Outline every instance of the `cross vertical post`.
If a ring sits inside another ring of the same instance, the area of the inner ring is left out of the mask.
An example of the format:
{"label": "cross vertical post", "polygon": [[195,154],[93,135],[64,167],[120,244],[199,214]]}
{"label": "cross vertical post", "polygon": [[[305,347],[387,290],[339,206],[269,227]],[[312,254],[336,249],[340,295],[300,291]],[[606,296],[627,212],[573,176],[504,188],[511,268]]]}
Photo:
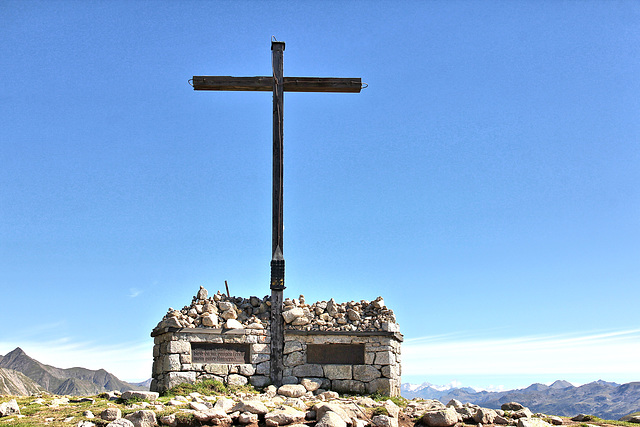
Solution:
{"label": "cross vertical post", "polygon": [[283,77],[283,54],[286,43],[273,40],[271,45],[272,55],[272,75],[251,77],[215,76],[193,76],[193,90],[218,91],[273,91],[273,179],[272,202],[272,248],[270,286],[271,292],[270,329],[270,379],[273,385],[282,386],[284,366],[283,362],[284,344],[284,319],[282,315],[285,265],[283,254],[283,110],[284,92],[360,93],[363,86],[360,78]]}
{"label": "cross vertical post", "polygon": [[270,378],[272,383],[277,386],[282,385],[283,374],[284,324],[282,313],[285,266],[283,253],[283,120],[284,83],[283,74],[283,53],[286,43],[273,41],[271,46],[272,52],[273,84],[273,167],[272,214],[272,252],[270,286],[271,291],[270,368]]}

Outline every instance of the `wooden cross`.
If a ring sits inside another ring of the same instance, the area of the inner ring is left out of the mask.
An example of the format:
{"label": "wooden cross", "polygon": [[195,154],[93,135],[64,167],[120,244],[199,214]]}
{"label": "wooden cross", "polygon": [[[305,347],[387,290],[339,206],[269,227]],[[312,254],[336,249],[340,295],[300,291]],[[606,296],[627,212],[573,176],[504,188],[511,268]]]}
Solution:
{"label": "wooden cross", "polygon": [[361,78],[329,78],[283,77],[283,54],[285,47],[285,42],[271,41],[273,76],[242,77],[220,76],[193,76],[192,85],[195,90],[268,91],[273,92],[273,179],[272,202],[272,246],[270,288],[271,292],[271,327],[270,360],[270,380],[276,387],[282,385],[283,373],[284,326],[282,312],[284,281],[283,232],[283,104],[284,92],[335,92],[358,93],[362,90]]}

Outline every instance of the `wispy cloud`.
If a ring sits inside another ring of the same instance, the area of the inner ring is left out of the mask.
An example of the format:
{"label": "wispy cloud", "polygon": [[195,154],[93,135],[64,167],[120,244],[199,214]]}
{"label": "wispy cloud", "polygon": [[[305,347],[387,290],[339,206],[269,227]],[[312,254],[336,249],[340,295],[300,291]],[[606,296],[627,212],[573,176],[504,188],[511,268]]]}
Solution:
{"label": "wispy cloud", "polygon": [[631,330],[517,337],[511,338],[487,338],[464,336],[427,336],[407,341],[403,346],[403,375],[484,375],[565,374],[591,373],[606,374],[626,374],[640,378],[640,365],[637,358],[640,353],[640,329]]}
{"label": "wispy cloud", "polygon": [[48,341],[0,341],[0,354],[5,354],[18,347],[22,348],[29,356],[45,364],[61,368],[82,367],[90,369],[104,369],[117,376],[120,380],[143,381],[151,376],[153,340],[142,342],[136,342],[109,344],[87,341],[78,341],[68,337],[63,337]]}
{"label": "wispy cloud", "polygon": [[143,291],[137,288],[134,287],[129,289],[129,297],[131,298],[135,298],[141,294],[143,293]]}

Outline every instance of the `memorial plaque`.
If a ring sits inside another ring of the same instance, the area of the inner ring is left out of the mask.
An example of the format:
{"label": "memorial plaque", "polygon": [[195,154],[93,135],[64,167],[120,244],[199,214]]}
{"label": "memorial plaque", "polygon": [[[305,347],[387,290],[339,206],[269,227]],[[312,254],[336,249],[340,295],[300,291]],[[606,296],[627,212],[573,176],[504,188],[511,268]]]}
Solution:
{"label": "memorial plaque", "polygon": [[365,364],[365,355],[364,344],[307,344],[307,364]]}
{"label": "memorial plaque", "polygon": [[250,344],[236,344],[230,343],[226,344],[210,343],[191,343],[191,347],[192,363],[219,364],[246,364],[250,363]]}

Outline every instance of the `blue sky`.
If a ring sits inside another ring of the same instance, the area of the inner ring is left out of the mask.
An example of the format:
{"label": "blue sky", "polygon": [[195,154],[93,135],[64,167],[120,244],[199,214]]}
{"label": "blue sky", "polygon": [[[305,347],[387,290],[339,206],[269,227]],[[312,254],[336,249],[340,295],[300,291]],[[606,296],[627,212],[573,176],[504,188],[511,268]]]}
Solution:
{"label": "blue sky", "polygon": [[380,294],[396,313],[404,338],[403,381],[461,384],[486,388],[515,387],[562,378],[579,384],[599,379],[621,382],[640,381],[640,317],[634,303],[640,298],[640,79],[640,5],[635,1],[265,2],[3,1],[0,5],[0,324],[0,355],[20,345],[28,354],[54,366],[104,368],[129,381],[149,378],[152,341],[148,334],[168,308],[186,306],[201,284],[214,293],[228,281],[232,294],[244,296],[269,294],[271,187],[271,94],[243,92],[194,92],[186,82],[194,75],[270,75],[270,37],[286,42],[284,70],[286,76],[360,77],[370,86],[359,94],[286,93],[284,120],[285,167],[284,254],[287,264],[285,297],[306,296],[306,301],[375,299]]}

